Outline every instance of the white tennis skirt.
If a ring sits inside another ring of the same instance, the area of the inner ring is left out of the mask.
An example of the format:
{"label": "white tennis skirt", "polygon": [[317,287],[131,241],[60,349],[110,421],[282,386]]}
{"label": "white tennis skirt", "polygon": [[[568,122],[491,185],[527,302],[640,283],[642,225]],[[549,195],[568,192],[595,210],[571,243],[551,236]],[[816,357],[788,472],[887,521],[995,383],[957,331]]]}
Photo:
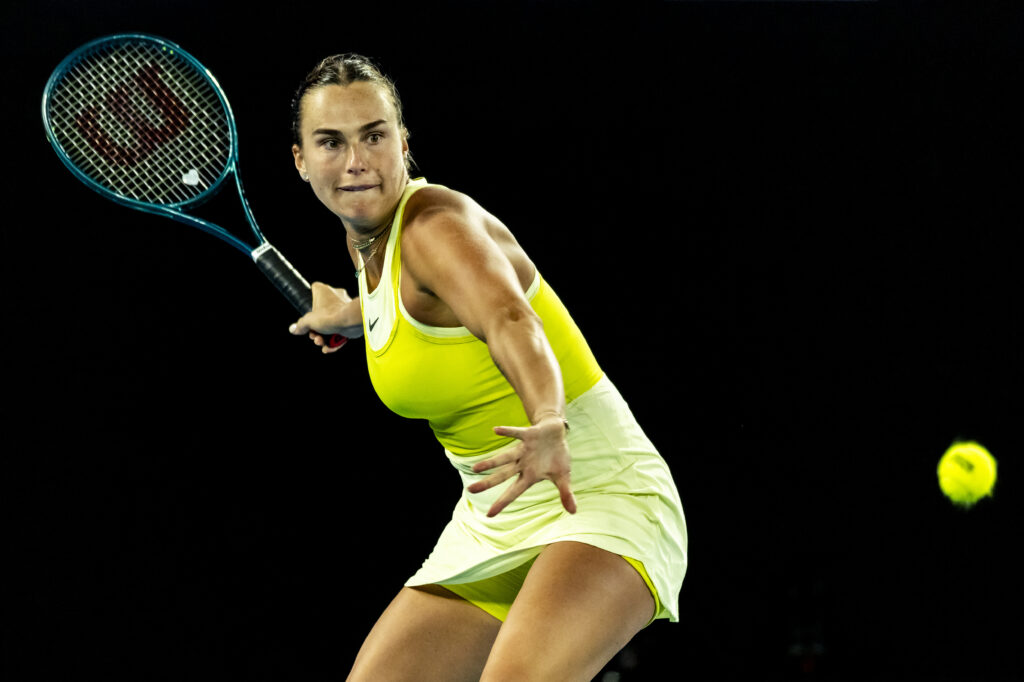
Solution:
{"label": "white tennis skirt", "polygon": [[661,608],[656,617],[678,622],[678,597],[687,567],[687,530],[679,495],[668,465],[642,431],[622,396],[607,377],[602,377],[594,387],[567,405],[568,442],[572,459],[572,488],[577,501],[577,514],[570,514],[563,509],[555,484],[544,480],[531,487],[493,519],[486,516],[488,509],[513,482],[514,478],[477,495],[466,491],[466,487],[487,475],[472,472],[472,465],[519,444],[513,443],[486,454],[466,457],[445,453],[462,478],[463,493],[429,557],[405,585],[452,584],[480,581],[511,570],[538,555],[545,546],[558,541],[577,541],[641,561],[659,594]]}

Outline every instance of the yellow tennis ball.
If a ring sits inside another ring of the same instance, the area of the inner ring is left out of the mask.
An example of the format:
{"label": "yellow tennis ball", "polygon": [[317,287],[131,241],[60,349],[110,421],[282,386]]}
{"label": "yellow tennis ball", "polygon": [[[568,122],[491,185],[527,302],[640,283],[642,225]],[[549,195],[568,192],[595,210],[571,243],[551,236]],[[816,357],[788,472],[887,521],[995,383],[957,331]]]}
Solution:
{"label": "yellow tennis ball", "polygon": [[937,472],[941,490],[954,504],[967,508],[972,506],[983,497],[990,496],[997,477],[997,463],[985,447],[976,442],[955,442],[940,459]]}

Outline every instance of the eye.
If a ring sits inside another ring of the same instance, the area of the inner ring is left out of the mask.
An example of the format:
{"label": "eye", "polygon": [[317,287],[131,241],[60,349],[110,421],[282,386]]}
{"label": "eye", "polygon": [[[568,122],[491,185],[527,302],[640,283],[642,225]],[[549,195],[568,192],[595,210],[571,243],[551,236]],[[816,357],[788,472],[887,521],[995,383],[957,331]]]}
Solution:
{"label": "eye", "polygon": [[323,138],[318,141],[318,145],[323,148],[330,150],[334,150],[338,149],[342,145],[341,141],[336,138]]}
{"label": "eye", "polygon": [[371,144],[378,144],[383,141],[384,137],[383,133],[379,132],[371,132],[367,137],[367,141]]}

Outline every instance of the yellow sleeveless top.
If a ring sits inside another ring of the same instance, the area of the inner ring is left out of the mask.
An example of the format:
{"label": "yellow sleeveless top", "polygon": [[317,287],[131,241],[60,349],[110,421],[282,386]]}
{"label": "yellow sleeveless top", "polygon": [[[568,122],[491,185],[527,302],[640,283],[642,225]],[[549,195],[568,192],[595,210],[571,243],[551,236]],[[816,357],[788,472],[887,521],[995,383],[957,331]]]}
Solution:
{"label": "yellow sleeveless top", "polygon": [[[487,345],[464,328],[431,327],[418,322],[405,309],[400,296],[401,266],[401,232],[405,206],[411,195],[428,184],[421,178],[411,181],[399,203],[386,248],[381,279],[374,291],[368,292],[365,271],[359,274],[359,294],[361,299],[366,355],[371,382],[384,405],[403,417],[427,420],[439,442],[452,454],[462,456],[477,455],[503,446],[513,439],[494,435],[493,426],[529,426],[523,405],[490,356]],[[561,368],[567,403],[587,391],[602,377],[602,371],[584,338],[557,295],[538,273],[526,296],[544,324],[544,330]]]}

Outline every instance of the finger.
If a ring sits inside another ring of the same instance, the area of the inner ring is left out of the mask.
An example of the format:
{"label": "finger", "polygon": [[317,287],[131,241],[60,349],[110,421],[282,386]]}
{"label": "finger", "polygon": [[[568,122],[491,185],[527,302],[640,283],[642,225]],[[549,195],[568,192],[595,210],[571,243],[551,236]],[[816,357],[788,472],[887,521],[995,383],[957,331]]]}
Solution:
{"label": "finger", "polygon": [[330,354],[338,351],[347,343],[347,339],[342,341],[342,342],[335,346],[331,346],[330,344],[326,343],[322,344],[321,352],[324,354]]}
{"label": "finger", "polygon": [[314,317],[315,313],[309,312],[300,317],[300,318],[289,327],[289,331],[294,335],[303,335],[312,330],[314,326]]}
{"label": "finger", "polygon": [[501,484],[517,473],[512,467],[502,470],[500,470],[489,476],[468,486],[467,489],[470,493],[480,493]]}
{"label": "finger", "polygon": [[519,427],[503,426],[497,426],[492,430],[498,435],[516,438],[521,440],[528,429]]}
{"label": "finger", "polygon": [[517,461],[520,455],[519,451],[515,449],[510,451],[496,456],[490,459],[479,462],[473,465],[472,469],[475,473],[479,473],[500,467]]}
{"label": "finger", "polygon": [[502,511],[513,501],[521,495],[532,483],[528,482],[524,476],[520,475],[518,479],[492,506],[488,512],[487,517],[494,517]]}
{"label": "finger", "polygon": [[570,514],[575,514],[577,510],[577,506],[575,497],[571,487],[569,475],[565,475],[556,479],[552,479],[559,491],[562,505]]}

